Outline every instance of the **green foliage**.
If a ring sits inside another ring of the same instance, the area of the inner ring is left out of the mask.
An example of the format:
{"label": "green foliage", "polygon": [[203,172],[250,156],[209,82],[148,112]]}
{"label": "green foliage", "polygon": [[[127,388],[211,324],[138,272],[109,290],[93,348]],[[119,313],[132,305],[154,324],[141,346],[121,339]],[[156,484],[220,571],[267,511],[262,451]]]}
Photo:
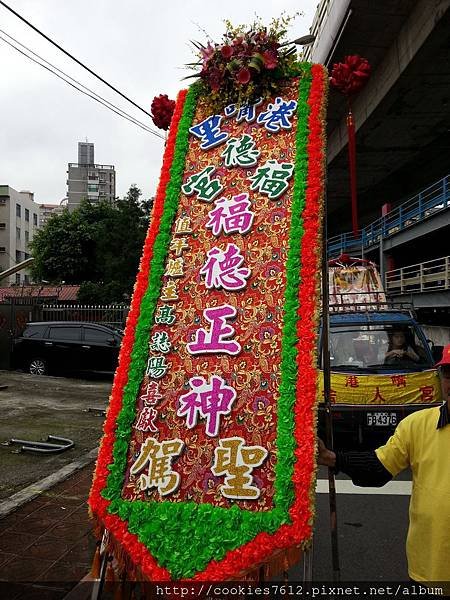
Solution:
{"label": "green foliage", "polygon": [[124,198],[117,200],[114,207],[105,202],[94,204],[84,200],[74,212],[67,211],[50,219],[45,227],[37,232],[31,245],[32,254],[35,259],[33,266],[33,275],[35,279],[59,283],[63,281],[68,284],[80,284],[79,300],[90,303],[103,303],[128,301],[131,295],[148,226],[152,200],[141,201],[141,190],[133,184]]}

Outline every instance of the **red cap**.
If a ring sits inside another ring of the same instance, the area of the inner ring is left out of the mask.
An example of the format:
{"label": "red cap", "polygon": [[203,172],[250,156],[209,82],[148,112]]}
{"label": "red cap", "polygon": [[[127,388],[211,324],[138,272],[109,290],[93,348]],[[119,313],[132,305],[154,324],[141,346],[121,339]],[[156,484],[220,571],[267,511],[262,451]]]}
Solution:
{"label": "red cap", "polygon": [[450,365],[450,344],[446,345],[443,350],[442,359],[434,366]]}

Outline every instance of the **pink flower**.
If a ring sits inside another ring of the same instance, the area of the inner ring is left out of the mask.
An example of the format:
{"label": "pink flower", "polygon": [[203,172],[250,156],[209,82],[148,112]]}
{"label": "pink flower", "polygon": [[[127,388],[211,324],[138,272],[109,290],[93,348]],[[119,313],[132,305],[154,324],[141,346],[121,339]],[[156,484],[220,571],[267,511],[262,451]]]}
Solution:
{"label": "pink flower", "polygon": [[208,45],[200,50],[201,55],[205,65],[206,64],[207,64],[212,57],[214,55],[215,51],[214,47],[208,42]]}
{"label": "pink flower", "polygon": [[227,60],[230,59],[234,52],[233,47],[232,47],[228,45],[224,45],[223,47],[222,45],[221,51],[222,57]]}
{"label": "pink flower", "polygon": [[245,67],[239,70],[237,74],[236,79],[239,84],[244,85],[248,84],[251,79],[251,73],[249,69]]}
{"label": "pink flower", "polygon": [[272,51],[268,50],[262,53],[265,67],[270,70],[271,70],[277,67],[278,63],[278,58],[276,53]]}

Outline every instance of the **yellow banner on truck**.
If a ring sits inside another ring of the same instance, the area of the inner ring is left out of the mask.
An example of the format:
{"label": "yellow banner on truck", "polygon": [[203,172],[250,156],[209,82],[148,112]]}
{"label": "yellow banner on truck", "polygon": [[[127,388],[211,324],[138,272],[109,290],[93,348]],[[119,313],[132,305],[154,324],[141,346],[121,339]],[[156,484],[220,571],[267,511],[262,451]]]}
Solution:
{"label": "yellow banner on truck", "polygon": [[[331,373],[331,404],[360,405],[396,405],[431,404],[441,401],[440,383],[438,373],[434,368],[420,372],[408,373],[394,373],[383,375],[373,375],[349,373]],[[319,380],[319,396],[322,403],[324,398],[323,377],[323,371],[320,371]]]}

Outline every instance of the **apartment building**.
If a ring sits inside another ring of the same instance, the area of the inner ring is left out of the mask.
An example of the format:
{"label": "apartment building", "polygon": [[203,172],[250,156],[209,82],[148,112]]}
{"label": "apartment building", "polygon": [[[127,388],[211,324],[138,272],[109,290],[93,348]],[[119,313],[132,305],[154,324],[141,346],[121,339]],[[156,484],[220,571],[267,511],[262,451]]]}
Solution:
{"label": "apartment building", "polygon": [[67,207],[68,200],[65,198],[56,204],[39,204],[39,226],[40,228],[44,227],[50,218],[55,215],[60,215]]}
{"label": "apartment building", "polygon": [[115,200],[116,186],[116,175],[114,166],[110,165],[96,164],[94,160],[94,144],[86,142],[78,142],[78,163],[68,163],[68,177],[67,181],[68,189],[68,209],[73,210],[78,207],[84,198],[94,203],[104,201],[113,204]]}
{"label": "apartment building", "polygon": [[[28,190],[19,192],[7,185],[0,185],[0,271],[3,271],[30,257],[29,245],[39,227],[39,206],[34,200],[34,194]],[[30,274],[28,270],[23,270],[2,281],[3,285],[30,283]]]}

